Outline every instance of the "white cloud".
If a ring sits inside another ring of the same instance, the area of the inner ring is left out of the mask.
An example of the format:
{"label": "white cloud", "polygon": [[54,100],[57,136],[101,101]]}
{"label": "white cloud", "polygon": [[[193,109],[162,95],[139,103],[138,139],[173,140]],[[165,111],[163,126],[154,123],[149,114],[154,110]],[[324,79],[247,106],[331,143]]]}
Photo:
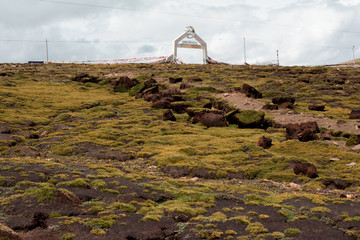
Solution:
{"label": "white cloud", "polygon": [[[352,45],[357,46],[355,54],[360,56],[360,48],[358,24],[360,20],[360,0],[287,0],[259,1],[247,0],[200,0],[196,1],[188,0],[126,0],[122,1],[108,0],[104,1],[96,0],[83,1],[77,0],[72,2],[92,5],[113,6],[115,9],[52,3],[36,0],[2,0],[0,4],[2,11],[0,18],[1,40],[42,40],[49,39],[50,54],[51,60],[77,60],[143,57],[150,53],[153,57],[173,54],[172,41],[185,31],[186,26],[193,25],[196,31],[208,44],[209,56],[216,60],[238,64],[243,63],[243,37],[246,35],[248,62],[253,63],[276,59],[276,50],[279,50],[281,65],[311,65],[341,62],[352,58]],[[0,41],[0,62],[23,62],[34,59],[45,59],[44,43],[32,42],[8,42]],[[179,56],[191,62],[201,62],[201,51],[181,51]],[[99,42],[50,42],[53,41],[68,41],[72,40],[101,41]]]}

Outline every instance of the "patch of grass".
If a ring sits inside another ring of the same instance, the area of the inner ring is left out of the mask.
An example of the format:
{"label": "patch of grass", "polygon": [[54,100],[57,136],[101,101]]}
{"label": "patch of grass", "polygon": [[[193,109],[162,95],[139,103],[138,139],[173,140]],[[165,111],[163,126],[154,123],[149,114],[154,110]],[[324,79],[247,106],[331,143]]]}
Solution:
{"label": "patch of grass", "polygon": [[71,233],[66,233],[62,235],[62,239],[65,240],[71,240],[75,238],[77,236],[75,234]]}
{"label": "patch of grass", "polygon": [[72,181],[62,182],[61,182],[56,185],[59,186],[64,186],[77,187],[81,187],[85,188],[89,186],[87,179],[79,178],[76,179]]}
{"label": "patch of grass", "polygon": [[137,211],[136,207],[133,206],[133,205],[125,203],[120,202],[116,202],[109,205],[110,210],[111,209],[124,210],[122,211],[133,213]]}
{"label": "patch of grass", "polygon": [[313,207],[315,208],[311,208],[310,211],[310,212],[317,213],[331,213],[331,209],[324,207]]}
{"label": "patch of grass", "polygon": [[258,222],[253,222],[255,223],[249,223],[246,229],[245,230],[251,234],[256,235],[262,233],[267,233],[268,231],[262,224]]}
{"label": "patch of grass", "polygon": [[297,236],[297,235],[301,234],[301,231],[299,229],[295,228],[287,228],[284,232],[286,236],[293,237]]}

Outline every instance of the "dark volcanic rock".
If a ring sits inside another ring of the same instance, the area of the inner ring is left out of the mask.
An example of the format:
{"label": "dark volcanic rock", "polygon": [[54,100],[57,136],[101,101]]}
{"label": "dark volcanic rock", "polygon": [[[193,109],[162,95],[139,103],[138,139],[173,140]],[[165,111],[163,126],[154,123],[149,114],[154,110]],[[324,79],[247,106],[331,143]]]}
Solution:
{"label": "dark volcanic rock", "polygon": [[350,114],[349,119],[360,119],[360,108],[356,108],[358,109],[353,109]]}
{"label": "dark volcanic rock", "polygon": [[143,96],[144,100],[148,102],[155,102],[160,100],[161,98],[159,94],[147,94]]}
{"label": "dark volcanic rock", "polygon": [[113,85],[113,90],[116,92],[122,92],[130,90],[130,89],[140,83],[135,79],[130,79],[130,78],[126,76],[123,76],[116,80],[111,82],[112,87]]}
{"label": "dark volcanic rock", "polygon": [[12,132],[11,125],[8,123],[1,124],[0,122],[0,133],[3,134],[11,134]]}
{"label": "dark volcanic rock", "polygon": [[331,140],[332,138],[331,133],[328,131],[323,131],[325,130],[321,131],[320,136],[321,139],[326,140]]}
{"label": "dark volcanic rock", "polygon": [[219,101],[213,100],[211,103],[213,108],[226,112],[226,113],[231,111],[235,110],[234,108],[229,106],[228,103],[227,103],[223,101]]}
{"label": "dark volcanic rock", "polygon": [[286,137],[287,141],[289,139],[298,139],[298,135],[301,131],[300,125],[298,124],[291,124],[291,123],[286,125]]}
{"label": "dark volcanic rock", "polygon": [[171,102],[169,101],[164,100],[161,100],[154,102],[152,105],[153,108],[168,109],[171,107]]}
{"label": "dark volcanic rock", "polygon": [[180,84],[180,89],[185,89],[194,87],[193,86],[193,85],[189,83],[184,83],[184,82]]}
{"label": "dark volcanic rock", "polygon": [[325,179],[322,181],[324,185],[328,188],[332,188],[344,190],[352,185],[352,183],[348,181],[340,179]]}
{"label": "dark volcanic rock", "polygon": [[88,83],[88,82],[92,83],[96,83],[100,82],[100,79],[98,77],[94,76],[90,76],[89,74],[85,73],[81,73],[76,75],[74,75],[76,76],[72,78],[72,81],[75,81],[83,83]]}
{"label": "dark volcanic rock", "polygon": [[275,97],[272,99],[272,103],[275,104],[280,104],[288,102],[293,104],[295,103],[295,99],[291,97]]}
{"label": "dark volcanic rock", "polygon": [[279,106],[279,108],[284,109],[288,108],[289,109],[294,109],[294,104],[293,104],[290,102],[283,102],[285,103],[281,103],[277,106]]}
{"label": "dark volcanic rock", "polygon": [[318,177],[318,173],[316,168],[313,164],[307,163],[296,163],[293,168],[295,174],[297,175],[302,174],[310,178],[314,178]]}
{"label": "dark volcanic rock", "polygon": [[176,121],[176,118],[172,111],[169,109],[168,109],[164,111],[163,116],[163,120],[165,121],[169,120],[172,121]]}
{"label": "dark volcanic rock", "polygon": [[262,108],[262,109],[267,110],[278,110],[279,108],[279,106],[274,104],[265,104]]}
{"label": "dark volcanic rock", "polygon": [[258,90],[248,84],[244,83],[242,87],[241,93],[242,92],[248,97],[256,99],[258,98],[262,98],[262,93],[258,91]]}
{"label": "dark volcanic rock", "polygon": [[191,107],[191,105],[185,102],[174,102],[176,103],[171,103],[171,108],[175,113],[179,114],[186,113],[187,108]]}
{"label": "dark volcanic rock", "polygon": [[313,105],[309,105],[308,108],[309,110],[316,111],[324,111],[325,107],[325,105],[323,105],[311,104]]}
{"label": "dark volcanic rock", "polygon": [[320,132],[318,127],[317,122],[304,122],[300,124],[287,124],[286,127],[286,139],[298,139],[301,141],[307,141],[316,140],[317,138],[318,137],[314,134]]}
{"label": "dark volcanic rock", "polygon": [[178,78],[174,78],[170,77],[169,79],[169,83],[177,83],[182,82],[183,78],[179,77]]}
{"label": "dark volcanic rock", "polygon": [[188,80],[188,81],[193,82],[202,82],[203,81],[200,77],[196,76],[192,76],[194,77],[190,77]]}
{"label": "dark volcanic rock", "polygon": [[299,133],[298,135],[298,139],[303,142],[306,142],[318,139],[316,137],[316,136],[312,130],[308,128],[306,128],[306,129]]}
{"label": "dark volcanic rock", "polygon": [[228,126],[228,123],[222,111],[217,111],[209,110],[205,109],[207,110],[202,110],[198,111],[188,110],[187,112],[190,117],[192,117],[192,123],[197,123],[199,122],[208,127],[223,127]]}
{"label": "dark volcanic rock", "polygon": [[168,97],[173,97],[175,95],[180,95],[182,94],[181,91],[175,88],[167,88],[169,89],[165,89],[159,92],[161,98]]}
{"label": "dark volcanic rock", "polygon": [[257,146],[262,147],[262,148],[267,149],[271,147],[272,145],[272,139],[270,138],[268,138],[264,136],[263,136],[261,137],[260,137],[257,143]]}
{"label": "dark volcanic rock", "polygon": [[308,129],[306,128],[311,129],[314,133],[318,133],[320,132],[317,122],[303,122],[300,124],[300,128],[303,130]]}

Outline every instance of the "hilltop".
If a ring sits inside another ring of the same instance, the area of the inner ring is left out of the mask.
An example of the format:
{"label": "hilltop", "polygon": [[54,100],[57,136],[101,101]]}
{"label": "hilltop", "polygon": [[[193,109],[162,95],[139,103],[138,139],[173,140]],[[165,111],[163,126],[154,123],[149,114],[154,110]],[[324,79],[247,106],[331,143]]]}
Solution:
{"label": "hilltop", "polygon": [[[122,64],[114,65],[67,64],[0,64],[0,238],[11,239],[265,239],[360,239],[359,163],[360,123],[359,119],[360,87],[360,68],[243,66],[223,65]],[[264,145],[259,144],[259,138],[272,140]],[[303,170],[296,166],[311,166]]]}

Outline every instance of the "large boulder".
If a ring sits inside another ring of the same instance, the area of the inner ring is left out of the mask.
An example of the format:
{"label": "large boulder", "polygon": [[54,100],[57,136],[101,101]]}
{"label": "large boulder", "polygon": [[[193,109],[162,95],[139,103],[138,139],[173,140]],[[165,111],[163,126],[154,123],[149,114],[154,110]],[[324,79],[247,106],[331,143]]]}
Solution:
{"label": "large boulder", "polygon": [[172,111],[169,109],[168,109],[164,111],[163,116],[163,120],[166,121],[176,121],[176,118]]}
{"label": "large boulder", "polygon": [[213,108],[220,110],[227,113],[228,112],[235,110],[235,108],[228,105],[229,104],[225,101],[213,100],[211,102]]}
{"label": "large boulder", "polygon": [[312,111],[324,111],[325,107],[325,105],[312,104],[308,106],[308,109]]}
{"label": "large boulder", "polygon": [[202,82],[203,81],[200,77],[196,76],[192,76],[194,77],[191,77],[187,80],[190,82]]}
{"label": "large boulder", "polygon": [[317,122],[304,122],[300,124],[294,123],[296,124],[287,124],[286,127],[286,139],[298,139],[305,142],[307,141],[316,140],[317,138],[318,137],[314,134],[320,132],[318,127]]}
{"label": "large boulder", "polygon": [[241,92],[245,94],[248,97],[256,99],[258,98],[262,98],[262,93],[260,92],[256,89],[248,84],[244,83],[242,87]]}
{"label": "large boulder", "polygon": [[89,74],[85,73],[79,73],[81,74],[77,74],[72,78],[72,82],[73,81],[84,83],[89,83],[87,82],[94,83],[99,83],[101,80],[96,76],[90,76]]}
{"label": "large boulder", "polygon": [[275,104],[281,105],[280,104],[288,102],[293,104],[295,103],[295,99],[291,97],[275,97],[272,99],[272,103]]}
{"label": "large boulder", "polygon": [[[159,90],[156,80],[152,79],[147,80],[136,85],[131,88],[129,92],[129,95],[132,96],[142,97],[142,96],[147,93],[143,93],[148,89],[153,89],[153,91],[151,92],[146,92],[149,93],[157,93]],[[156,86],[158,87],[156,88],[152,88]],[[157,90],[157,92],[154,91]]]}
{"label": "large boulder", "polygon": [[324,140],[331,140],[332,138],[331,133],[328,131],[322,130],[320,134],[320,138]]}
{"label": "large boulder", "polygon": [[303,122],[300,124],[300,128],[303,130],[307,129],[311,129],[314,133],[318,133],[320,132],[317,122],[313,121],[315,122]]}
{"label": "large boulder", "polygon": [[298,140],[304,142],[313,141],[311,140],[316,140],[317,138],[317,137],[311,129],[307,128],[305,129],[301,132],[298,135]]}
{"label": "large boulder", "polygon": [[264,136],[263,136],[261,137],[260,137],[257,143],[257,146],[262,147],[262,148],[267,149],[271,147],[272,145],[272,139],[270,138],[268,138]]}
{"label": "large boulder", "polygon": [[171,77],[169,79],[169,83],[174,83],[172,84],[182,82],[183,78],[179,77],[175,78]]}
{"label": "large boulder", "polygon": [[318,173],[316,168],[313,164],[307,163],[297,163],[293,166],[293,170],[296,175],[302,174],[310,178],[314,178],[318,177]]}
{"label": "large boulder", "polygon": [[135,79],[130,79],[129,77],[125,76],[120,76],[119,79],[112,81],[111,84],[114,90],[114,92],[124,92],[129,90],[133,87],[139,84],[139,82]]}
{"label": "large boulder", "polygon": [[178,96],[182,94],[181,91],[175,88],[167,88],[169,89],[165,89],[159,92],[161,98],[168,97],[172,97],[177,95]]}
{"label": "large boulder", "polygon": [[294,124],[291,123],[286,125],[286,140],[293,139],[298,139],[298,134],[302,131],[299,124],[294,123]]}
{"label": "large boulder", "polygon": [[160,95],[155,93],[156,94],[152,94],[151,93],[144,95],[143,98],[145,101],[150,102],[155,102],[160,100],[161,99]]}
{"label": "large boulder", "polygon": [[350,114],[349,119],[360,119],[360,108],[356,108],[358,109],[353,109]]}
{"label": "large boulder", "polygon": [[153,102],[152,107],[153,108],[168,109],[170,109],[171,105],[171,102],[170,101],[162,100],[158,100],[160,101]]}
{"label": "large boulder", "polygon": [[196,123],[200,122],[202,124],[208,127],[223,127],[228,126],[228,123],[223,112],[221,111],[205,109],[188,109],[187,112],[191,119],[191,123]]}
{"label": "large boulder", "polygon": [[182,82],[180,85],[180,89],[184,89],[191,88],[194,86],[191,84],[186,82]]}
{"label": "large boulder", "polygon": [[240,112],[235,114],[231,117],[228,118],[230,118],[230,122],[233,123],[237,124],[239,128],[260,128],[264,129],[267,128],[266,125],[266,121],[264,120],[265,114],[265,113],[261,111],[249,110],[244,110],[242,111],[238,111]]}
{"label": "large boulder", "polygon": [[175,102],[171,103],[171,108],[175,113],[179,114],[186,113],[187,108],[191,107],[191,105],[185,102]]}
{"label": "large boulder", "polygon": [[267,110],[278,110],[279,108],[279,106],[275,104],[265,104],[262,108],[262,109]]}

